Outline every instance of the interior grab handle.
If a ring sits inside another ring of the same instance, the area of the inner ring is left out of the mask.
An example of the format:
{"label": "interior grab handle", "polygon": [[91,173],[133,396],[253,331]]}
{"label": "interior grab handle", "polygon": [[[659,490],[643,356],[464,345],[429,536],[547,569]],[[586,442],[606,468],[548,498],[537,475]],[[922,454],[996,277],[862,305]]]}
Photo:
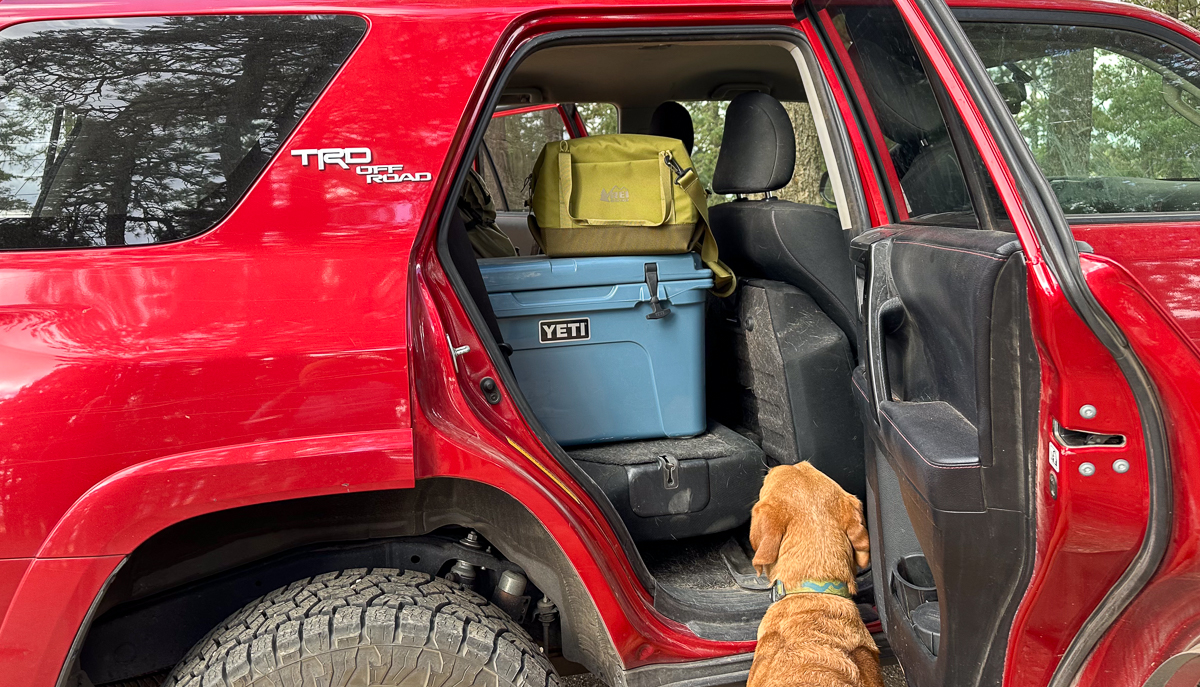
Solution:
{"label": "interior grab handle", "polygon": [[875,408],[878,412],[879,403],[886,400],[891,400],[891,391],[888,373],[887,358],[885,345],[886,335],[895,332],[903,325],[906,315],[903,303],[899,297],[894,296],[881,303],[875,312],[870,323],[869,342],[870,359]]}

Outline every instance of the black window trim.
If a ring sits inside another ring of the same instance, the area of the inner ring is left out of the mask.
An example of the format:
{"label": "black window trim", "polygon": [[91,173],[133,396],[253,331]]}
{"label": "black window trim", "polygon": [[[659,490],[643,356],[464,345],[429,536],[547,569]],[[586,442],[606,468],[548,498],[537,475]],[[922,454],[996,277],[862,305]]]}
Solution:
{"label": "black window trim", "polygon": [[[960,7],[950,9],[954,16],[960,23],[990,23],[1058,25],[1126,31],[1154,38],[1200,61],[1200,43],[1167,27],[1147,20],[1124,15],[1082,11]],[[1200,211],[1150,212],[1071,214],[1065,215],[1069,225],[1101,225],[1166,224],[1200,222]]]}

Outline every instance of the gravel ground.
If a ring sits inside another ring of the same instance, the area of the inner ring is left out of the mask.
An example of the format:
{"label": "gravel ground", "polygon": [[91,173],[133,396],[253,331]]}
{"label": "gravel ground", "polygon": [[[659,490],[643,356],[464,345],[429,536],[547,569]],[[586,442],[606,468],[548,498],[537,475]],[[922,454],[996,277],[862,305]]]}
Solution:
{"label": "gravel ground", "polygon": [[[562,679],[563,687],[608,687],[601,679],[589,673],[567,676]],[[883,665],[883,672],[885,687],[907,687],[899,664]]]}

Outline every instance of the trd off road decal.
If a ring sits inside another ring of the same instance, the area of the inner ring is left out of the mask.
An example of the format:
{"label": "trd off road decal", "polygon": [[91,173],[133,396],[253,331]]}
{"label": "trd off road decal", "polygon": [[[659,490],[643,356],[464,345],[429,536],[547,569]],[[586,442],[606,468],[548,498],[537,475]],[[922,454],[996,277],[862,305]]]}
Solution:
{"label": "trd off road decal", "polygon": [[380,183],[429,182],[433,176],[428,172],[404,172],[404,165],[396,164],[371,164],[373,157],[372,151],[364,146],[351,148],[295,149],[290,151],[291,156],[300,158],[302,166],[310,167],[310,160],[315,159],[318,171],[323,171],[330,166],[336,166],[349,171],[352,165],[355,173],[364,177],[367,184]]}
{"label": "trd off road decal", "polygon": [[581,341],[590,339],[590,318],[584,318],[539,321],[539,343],[553,343],[567,341]]}

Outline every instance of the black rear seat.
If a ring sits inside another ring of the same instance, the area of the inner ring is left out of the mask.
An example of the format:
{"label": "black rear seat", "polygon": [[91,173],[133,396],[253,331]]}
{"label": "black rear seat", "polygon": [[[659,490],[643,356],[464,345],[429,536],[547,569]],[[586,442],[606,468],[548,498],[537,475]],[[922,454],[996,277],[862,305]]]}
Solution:
{"label": "black rear seat", "polygon": [[752,441],[715,422],[700,436],[680,439],[660,439],[583,447],[571,451],[570,455],[597,483],[613,503],[635,540],[667,540],[725,531],[742,525],[748,520],[766,469],[763,451]]}

